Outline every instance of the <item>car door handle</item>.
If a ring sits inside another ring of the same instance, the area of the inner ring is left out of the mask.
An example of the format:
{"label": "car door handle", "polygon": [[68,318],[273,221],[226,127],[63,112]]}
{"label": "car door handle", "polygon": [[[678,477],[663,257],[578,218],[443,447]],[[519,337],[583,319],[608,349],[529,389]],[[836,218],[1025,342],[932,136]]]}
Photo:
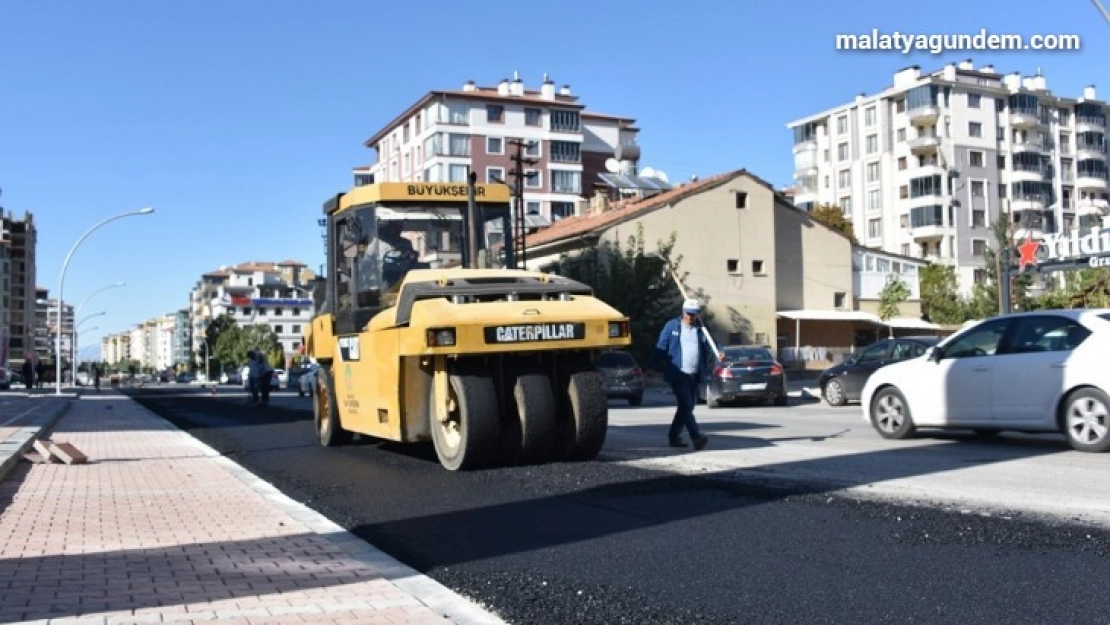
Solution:
{"label": "car door handle", "polygon": [[982,366],[977,366],[973,368],[973,371],[980,372],[989,371],[990,367],[980,365]]}
{"label": "car door handle", "polygon": [[1057,363],[1053,363],[1049,366],[1052,368],[1062,369],[1066,367],[1068,363],[1064,362],[1061,362]]}

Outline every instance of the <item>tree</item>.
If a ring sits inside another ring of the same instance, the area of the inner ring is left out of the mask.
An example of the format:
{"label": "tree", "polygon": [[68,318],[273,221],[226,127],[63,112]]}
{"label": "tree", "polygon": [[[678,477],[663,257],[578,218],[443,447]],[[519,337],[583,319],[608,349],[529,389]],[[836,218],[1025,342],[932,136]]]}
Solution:
{"label": "tree", "polygon": [[924,319],[936,324],[954,324],[961,323],[967,319],[966,304],[959,294],[958,281],[954,266],[932,263],[918,271],[922,315]]}
{"label": "tree", "polygon": [[626,244],[606,241],[573,257],[564,254],[555,273],[582,282],[593,288],[595,296],[612,306],[629,318],[633,343],[630,350],[643,366],[650,361],[659,332],[666,321],[675,316],[681,305],[682,295],[668,271],[668,263],[676,269],[681,259],[673,259],[672,255],[677,235],[672,233],[668,240],[657,242],[655,252],[647,253],[642,226],[638,225],[636,234],[628,237]]}
{"label": "tree", "polygon": [[854,234],[854,229],[851,221],[839,206],[828,204],[823,204],[817,206],[810,211],[810,217],[816,221],[834,230],[843,234],[850,239],[853,244],[857,244],[858,242]]}
{"label": "tree", "polygon": [[1008,262],[1009,256],[1009,248],[1012,244],[1009,234],[1009,215],[1003,212],[992,226],[992,230],[995,240],[996,246],[985,246],[984,255],[984,280],[975,285],[972,296],[968,303],[968,309],[967,313],[969,318],[986,318],[1000,313],[1003,309],[1000,286],[1002,272],[1001,262]]}
{"label": "tree", "polygon": [[[910,294],[909,288],[903,280],[896,274],[889,274],[886,284],[880,293],[879,312],[879,317],[884,322],[894,317],[899,316],[899,305],[908,299]],[[893,328],[890,328],[890,334],[893,335]]]}
{"label": "tree", "polygon": [[268,361],[275,367],[279,363],[284,367],[284,354],[276,335],[267,324],[255,324],[243,327],[236,326],[224,332],[215,347],[215,353],[219,362],[238,366],[247,362],[247,352],[254,350],[260,351],[267,356]]}

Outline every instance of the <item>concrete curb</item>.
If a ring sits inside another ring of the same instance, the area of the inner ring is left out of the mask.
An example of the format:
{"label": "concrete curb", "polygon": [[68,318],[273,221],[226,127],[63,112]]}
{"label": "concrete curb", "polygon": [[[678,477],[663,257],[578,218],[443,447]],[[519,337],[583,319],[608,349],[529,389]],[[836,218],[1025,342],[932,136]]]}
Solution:
{"label": "concrete curb", "polygon": [[30,450],[34,442],[45,432],[49,431],[68,409],[71,403],[69,399],[37,398],[33,402],[41,402],[48,405],[36,407],[36,414],[31,418],[36,424],[18,428],[16,432],[0,442],[0,480],[4,479],[18,464],[22,459],[24,454]]}

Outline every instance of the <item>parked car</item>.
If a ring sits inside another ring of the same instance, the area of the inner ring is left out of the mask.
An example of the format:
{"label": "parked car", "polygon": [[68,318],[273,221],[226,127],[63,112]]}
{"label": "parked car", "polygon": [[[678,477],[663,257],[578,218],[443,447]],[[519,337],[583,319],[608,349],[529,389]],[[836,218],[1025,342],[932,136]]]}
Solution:
{"label": "parked car", "polygon": [[297,379],[298,389],[298,395],[304,397],[305,395],[314,396],[317,382],[316,378],[318,365],[312,363],[304,367]]}
{"label": "parked car", "polygon": [[220,383],[225,384],[242,384],[242,377],[240,371],[236,369],[230,369],[222,372],[220,378]]}
{"label": "parked car", "polygon": [[925,357],[896,363],[877,370],[866,383],[861,400],[864,417],[884,439],[911,438],[919,428],[966,429],[985,434],[1001,431],[1062,432],[1073,449],[1097,453],[1110,449],[1110,368],[1106,367],[1106,356],[1110,351],[1110,309],[1092,310],[1074,309],[1016,313],[990,318],[973,324],[930,349]]}
{"label": "parked car", "polygon": [[197,380],[196,374],[192,372],[185,372],[179,373],[176,377],[176,383],[191,383]]}
{"label": "parked car", "polygon": [[772,402],[778,406],[788,405],[787,383],[786,375],[783,367],[775,358],[768,347],[760,345],[723,346],[724,360],[717,362],[715,356],[711,354],[712,372],[705,386],[704,394],[707,407],[715,408],[726,402],[732,402],[740,400],[759,400]]}
{"label": "parked car", "polygon": [[851,401],[858,401],[860,397],[865,383],[872,373],[883,366],[924,355],[926,351],[940,341],[940,337],[932,336],[915,336],[884,339],[876,342],[863,349],[860,353],[848,357],[841,363],[825,369],[818,378],[818,385],[826,402],[831,406],[842,406]]}
{"label": "parked car", "polygon": [[594,360],[594,367],[603,373],[608,398],[626,399],[631,406],[639,406],[642,402],[644,390],[644,373],[632,354],[622,351],[614,350],[599,353]]}

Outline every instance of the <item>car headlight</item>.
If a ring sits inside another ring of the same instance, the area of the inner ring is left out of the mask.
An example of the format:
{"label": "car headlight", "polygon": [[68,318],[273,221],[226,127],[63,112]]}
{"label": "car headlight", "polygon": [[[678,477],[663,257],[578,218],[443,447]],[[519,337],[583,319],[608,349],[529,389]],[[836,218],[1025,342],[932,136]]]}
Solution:
{"label": "car headlight", "polygon": [[427,329],[427,347],[455,346],[456,342],[455,328],[442,328],[438,329]]}
{"label": "car headlight", "polygon": [[629,325],[627,321],[617,321],[615,322],[609,322],[608,327],[608,334],[609,338],[621,338],[629,335]]}

